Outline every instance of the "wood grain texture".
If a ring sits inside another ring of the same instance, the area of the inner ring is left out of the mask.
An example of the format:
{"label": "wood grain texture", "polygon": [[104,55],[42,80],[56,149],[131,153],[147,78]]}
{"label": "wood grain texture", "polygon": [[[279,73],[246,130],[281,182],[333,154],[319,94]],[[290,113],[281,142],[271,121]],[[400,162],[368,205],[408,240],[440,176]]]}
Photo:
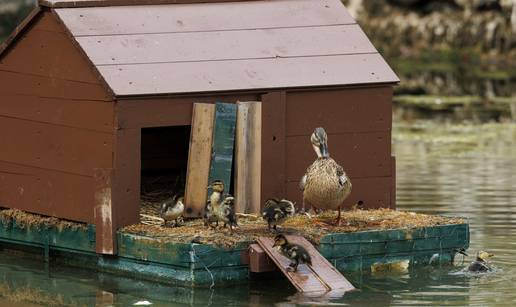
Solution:
{"label": "wood grain texture", "polygon": [[[330,156],[343,167],[348,176],[355,177],[373,177],[390,176],[392,171],[391,162],[391,131],[383,132],[348,133],[338,134],[328,134],[328,144]],[[310,135],[286,137],[286,177],[287,181],[299,181],[301,177],[305,174],[307,167],[311,165],[317,156],[312,147],[310,140]]]}
{"label": "wood grain texture", "polygon": [[119,96],[168,94],[179,93],[225,91],[257,89],[274,89],[350,85],[381,84],[390,84],[398,82],[398,78],[379,54],[355,54],[351,55],[337,55],[283,58],[212,61],[120,65],[98,66],[98,69],[115,94]]}
{"label": "wood grain texture", "polygon": [[325,293],[330,290],[314,273],[310,267],[305,264],[299,265],[298,272],[291,272],[287,271],[291,261],[279,253],[278,250],[272,247],[273,243],[274,243],[272,238],[260,237],[256,240],[260,246],[274,262],[280,270],[289,280],[299,292],[310,293]]}
{"label": "wood grain texture", "polygon": [[0,116],[2,116],[61,126],[77,128],[101,132],[113,133],[114,129],[114,104],[102,101],[75,100],[71,100],[56,98],[47,98],[27,95],[13,94],[0,94],[2,98],[0,105]]}
{"label": "wood grain texture", "polygon": [[113,179],[111,189],[113,205],[113,210],[117,219],[113,221],[115,230],[131,224],[138,223],[140,219],[140,192],[141,170],[141,129],[118,129],[115,135],[113,161]]}
{"label": "wood grain texture", "polygon": [[396,209],[396,197],[397,193],[396,188],[397,185],[396,180],[396,158],[393,156],[391,159],[392,175],[391,180],[392,184],[391,195],[391,199],[390,208],[392,209]]}
{"label": "wood grain texture", "polygon": [[0,160],[17,164],[81,175],[93,176],[93,168],[107,168],[112,166],[113,140],[113,134],[54,125],[0,116],[0,144],[6,144],[0,152]]}
{"label": "wood grain texture", "polygon": [[111,102],[111,98],[100,84],[94,84],[48,77],[0,70],[0,93],[5,94],[9,94],[28,95],[49,98],[58,98],[72,100],[102,101]]}
{"label": "wood grain texture", "polygon": [[35,7],[28,15],[11,33],[0,45],[0,61],[3,56],[14,44],[19,37],[36,21],[38,16],[40,16],[41,12],[42,11],[40,7]]}
{"label": "wood grain texture", "polygon": [[116,254],[116,219],[114,207],[112,199],[113,174],[113,169],[96,169],[94,177],[95,183],[94,206],[94,215],[96,234],[96,253],[105,254],[111,255]]}
{"label": "wood grain texture", "polygon": [[[343,202],[343,208],[348,209],[362,200],[364,208],[389,208],[391,203],[392,183],[392,177],[375,177],[355,178],[351,177],[350,179],[352,183],[352,191],[348,198]],[[287,182],[287,197],[298,204],[302,204],[302,193],[299,188],[299,181]]]}
{"label": "wood grain texture", "polygon": [[376,53],[376,50],[365,34],[357,24],[349,25],[285,28],[197,32],[102,36],[94,36],[78,37],[77,41],[95,65],[135,64],[204,61],[230,60],[287,57],[368,53]]}
{"label": "wood grain texture", "polygon": [[20,38],[16,43],[16,47],[13,51],[6,54],[3,58],[0,66],[0,70],[12,71],[16,72],[48,77],[48,78],[70,80],[96,84],[100,84],[99,80],[93,72],[93,68],[89,62],[85,60],[73,44],[70,38],[67,34],[53,31],[39,30],[39,22],[37,22],[33,29]]}
{"label": "wood grain texture", "polygon": [[350,291],[355,290],[355,287],[334,267],[331,264],[326,258],[322,256],[319,252],[308,240],[303,237],[299,236],[288,236],[289,242],[299,245],[305,248],[310,255],[312,259],[312,263],[314,264],[311,268],[316,275],[332,290],[339,290]]}
{"label": "wood grain texture", "polygon": [[277,268],[273,261],[266,253],[258,244],[251,244],[248,249],[249,264],[249,270],[256,273],[269,272],[277,270]]}
{"label": "wood grain texture", "polygon": [[94,193],[94,181],[93,177],[76,175],[34,167],[26,166],[0,161],[0,206],[3,207],[19,209],[29,212],[50,216],[64,217],[70,220],[88,223],[94,223],[93,213]]}
{"label": "wood grain texture", "polygon": [[189,152],[186,182],[185,196],[186,216],[191,217],[201,217],[207,201],[207,190],[211,159],[213,134],[213,127],[215,111],[215,104],[194,103],[193,108],[192,125]]}
{"label": "wood grain texture", "polygon": [[286,178],[286,147],[285,128],[286,106],[286,93],[277,91],[262,96],[262,165],[261,204],[264,204],[266,199],[271,198],[277,198],[281,199],[285,197],[286,190],[285,186]]}
{"label": "wood grain texture", "polygon": [[262,119],[261,102],[237,102],[238,109],[237,115],[235,171],[236,177],[235,187],[236,209],[237,212],[251,213],[259,213],[261,208],[261,151]]}
{"label": "wood grain texture", "polygon": [[287,136],[310,135],[316,127],[324,127],[328,134],[333,134],[351,132],[371,132],[390,131],[392,124],[392,87],[371,87],[328,90],[318,90],[288,91],[287,96],[286,132]]}
{"label": "wood grain texture", "polygon": [[226,101],[230,102],[243,101],[254,101],[259,100],[259,96],[254,94],[238,94],[228,95],[211,93],[205,96],[201,95],[169,98],[165,97],[160,97],[132,99],[118,99],[120,103],[116,105],[117,109],[118,122],[121,128],[144,128],[155,127],[172,126],[191,125],[192,119],[193,103],[214,103],[217,101]]}
{"label": "wood grain texture", "polygon": [[[234,152],[237,108],[236,104],[233,104],[217,102],[215,106],[214,124],[213,128],[212,149],[209,178],[209,184],[216,180],[221,180],[225,186],[225,193],[230,193],[232,189],[232,175]],[[211,193],[210,189],[207,193]]]}
{"label": "wood grain texture", "polygon": [[229,3],[211,3],[191,5],[153,5],[141,7],[131,6],[126,6],[102,8],[56,9],[60,17],[75,36],[132,34],[205,31],[224,30],[253,29],[331,25],[356,23],[339,0],[322,0],[318,1],[306,0],[281,0],[279,1],[245,1]]}

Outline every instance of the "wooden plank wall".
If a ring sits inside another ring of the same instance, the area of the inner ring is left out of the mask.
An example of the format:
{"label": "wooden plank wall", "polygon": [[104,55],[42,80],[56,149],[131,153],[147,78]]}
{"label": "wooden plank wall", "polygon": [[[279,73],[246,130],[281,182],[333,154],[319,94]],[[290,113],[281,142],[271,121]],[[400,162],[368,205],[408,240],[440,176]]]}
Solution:
{"label": "wooden plank wall", "polygon": [[66,34],[64,29],[50,12],[45,11],[37,17],[30,31],[25,32],[18,42],[5,53],[0,60],[0,143],[2,147],[0,154],[0,205],[42,214],[55,216],[94,224],[95,169],[111,169],[113,165],[114,129],[114,103],[92,69]]}
{"label": "wooden plank wall", "polygon": [[394,207],[393,186],[394,174],[391,156],[391,132],[392,120],[391,109],[392,87],[386,86],[373,88],[356,88],[325,90],[274,92],[263,96],[263,119],[264,123],[262,139],[264,165],[262,169],[262,200],[271,197],[286,197],[298,203],[302,202],[302,195],[298,187],[299,181],[308,167],[316,157],[310,142],[310,136],[315,127],[323,126],[328,134],[329,151],[332,157],[343,166],[350,177],[353,184],[352,194],[345,202],[345,206],[351,206],[362,200],[365,206],[370,208],[383,207]]}

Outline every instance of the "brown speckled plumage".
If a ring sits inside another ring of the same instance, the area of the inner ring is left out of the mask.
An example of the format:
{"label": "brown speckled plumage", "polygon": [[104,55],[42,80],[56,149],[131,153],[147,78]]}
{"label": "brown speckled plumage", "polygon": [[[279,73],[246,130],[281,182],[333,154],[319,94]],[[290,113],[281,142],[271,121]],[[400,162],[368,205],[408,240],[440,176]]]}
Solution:
{"label": "brown speckled plumage", "polygon": [[341,180],[339,179],[346,175],[342,167],[335,162],[332,158],[318,158],[308,168],[306,172],[306,179],[303,192],[303,196],[305,200],[315,207],[321,209],[337,209],[350,194],[352,186],[350,180],[346,177],[344,184],[341,184]]}

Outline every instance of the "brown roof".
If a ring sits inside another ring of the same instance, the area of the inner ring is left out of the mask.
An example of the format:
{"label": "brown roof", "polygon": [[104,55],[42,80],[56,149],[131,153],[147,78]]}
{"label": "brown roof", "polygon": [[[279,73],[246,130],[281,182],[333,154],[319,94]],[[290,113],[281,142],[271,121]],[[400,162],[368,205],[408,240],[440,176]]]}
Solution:
{"label": "brown roof", "polygon": [[[214,3],[139,5],[89,7],[100,0],[42,0],[47,5],[58,7],[67,6],[86,6],[71,8],[55,8],[56,13],[66,26],[117,96],[170,94],[177,93],[304,87],[311,86],[355,85],[381,83],[396,83],[398,79],[339,0],[291,0],[227,2],[204,0],[157,0],[152,2],[219,2]],[[102,2],[106,5],[119,5],[125,3],[144,3],[152,0],[107,0]]]}

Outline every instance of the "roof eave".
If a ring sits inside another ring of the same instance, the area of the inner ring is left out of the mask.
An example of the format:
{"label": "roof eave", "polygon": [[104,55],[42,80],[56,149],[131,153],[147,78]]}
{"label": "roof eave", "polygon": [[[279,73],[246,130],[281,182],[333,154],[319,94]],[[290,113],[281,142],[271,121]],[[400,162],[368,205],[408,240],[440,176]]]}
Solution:
{"label": "roof eave", "polygon": [[42,6],[52,8],[73,8],[96,7],[119,6],[144,5],[152,5],[175,4],[211,3],[230,2],[259,1],[257,0],[38,0],[39,5]]}
{"label": "roof eave", "polygon": [[243,89],[223,90],[184,92],[163,93],[121,94],[115,94],[115,99],[125,100],[147,98],[163,98],[179,96],[191,96],[200,95],[204,96],[232,94],[239,93],[265,93],[273,91],[295,91],[304,90],[308,91],[313,90],[334,89],[380,87],[387,86],[395,86],[399,84],[400,80],[395,80],[386,82],[370,83],[345,84],[323,85],[305,86],[282,88],[255,88]]}
{"label": "roof eave", "polygon": [[42,11],[41,7],[37,6],[32,10],[24,20],[20,23],[0,46],[0,61],[3,56],[14,44],[21,35],[26,32],[27,29],[32,25],[36,18]]}

